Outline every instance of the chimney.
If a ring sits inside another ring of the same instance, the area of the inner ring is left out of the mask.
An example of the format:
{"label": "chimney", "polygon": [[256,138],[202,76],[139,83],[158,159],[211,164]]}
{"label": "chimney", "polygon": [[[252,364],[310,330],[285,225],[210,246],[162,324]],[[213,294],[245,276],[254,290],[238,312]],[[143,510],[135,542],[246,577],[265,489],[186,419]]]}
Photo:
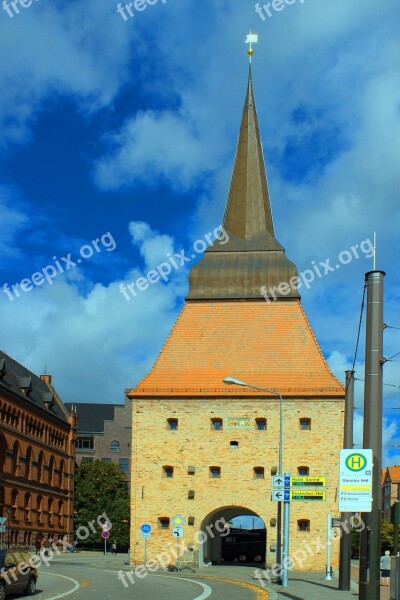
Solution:
{"label": "chimney", "polygon": [[47,374],[42,374],[41,376],[40,374],[40,379],[41,379],[45,382],[50,385],[52,384],[52,376]]}

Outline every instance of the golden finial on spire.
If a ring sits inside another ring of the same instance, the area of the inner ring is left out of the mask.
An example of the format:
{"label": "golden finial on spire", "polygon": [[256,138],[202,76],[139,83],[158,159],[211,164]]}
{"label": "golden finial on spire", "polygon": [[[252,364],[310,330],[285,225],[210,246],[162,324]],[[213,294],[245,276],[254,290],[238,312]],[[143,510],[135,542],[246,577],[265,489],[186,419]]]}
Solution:
{"label": "golden finial on spire", "polygon": [[247,44],[249,44],[249,48],[247,52],[249,56],[249,60],[251,64],[251,62],[254,51],[251,44],[259,42],[258,41],[258,34],[253,34],[250,29],[250,32],[247,36],[245,42]]}

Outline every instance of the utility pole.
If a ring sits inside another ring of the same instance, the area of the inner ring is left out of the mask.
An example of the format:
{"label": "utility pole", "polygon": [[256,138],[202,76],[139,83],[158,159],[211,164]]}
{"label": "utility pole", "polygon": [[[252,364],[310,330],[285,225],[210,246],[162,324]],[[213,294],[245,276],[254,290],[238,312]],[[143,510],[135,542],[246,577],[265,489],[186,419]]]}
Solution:
{"label": "utility pole", "polygon": [[[348,526],[353,513],[345,512],[341,514],[341,520],[346,526],[342,528],[342,535],[340,539],[340,552],[339,575],[339,589],[345,591],[350,591],[351,571],[351,532]],[[353,421],[354,399],[354,371],[350,370],[346,372],[346,384],[344,427],[344,438],[343,449],[353,449]]]}
{"label": "utility pole", "polygon": [[381,554],[380,541],[381,519],[381,489],[380,485],[382,454],[382,376],[383,354],[383,280],[385,273],[381,271],[371,271],[366,274],[367,300],[366,344],[365,355],[364,425],[363,430],[363,448],[372,450],[373,458],[372,489],[372,512],[361,514],[365,527],[361,533],[360,542],[359,600],[380,600],[380,558]]}
{"label": "utility pole", "polygon": [[393,554],[396,556],[399,550],[398,536],[399,520],[399,512],[400,490],[400,483],[398,483],[397,486],[397,497],[394,504],[395,511],[394,526],[394,543]]}
{"label": "utility pole", "polygon": [[[284,500],[284,520],[283,543],[283,560],[281,564],[285,566],[281,569],[282,573],[282,586],[287,588],[288,584],[288,569],[287,565],[289,559],[290,561],[289,550],[290,546],[289,542],[290,518],[290,501]],[[290,477],[290,473],[285,473],[284,476],[286,477]]]}

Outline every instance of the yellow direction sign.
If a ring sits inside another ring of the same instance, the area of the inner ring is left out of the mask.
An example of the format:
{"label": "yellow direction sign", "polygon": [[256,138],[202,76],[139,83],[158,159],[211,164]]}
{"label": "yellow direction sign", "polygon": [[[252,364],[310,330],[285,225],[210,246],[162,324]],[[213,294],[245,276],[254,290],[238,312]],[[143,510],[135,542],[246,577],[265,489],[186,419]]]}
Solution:
{"label": "yellow direction sign", "polygon": [[290,489],[290,500],[297,501],[305,501],[309,500],[318,501],[326,501],[326,490],[296,490]]}
{"label": "yellow direction sign", "polygon": [[326,477],[299,476],[290,476],[290,486],[296,486],[325,487],[326,485]]}

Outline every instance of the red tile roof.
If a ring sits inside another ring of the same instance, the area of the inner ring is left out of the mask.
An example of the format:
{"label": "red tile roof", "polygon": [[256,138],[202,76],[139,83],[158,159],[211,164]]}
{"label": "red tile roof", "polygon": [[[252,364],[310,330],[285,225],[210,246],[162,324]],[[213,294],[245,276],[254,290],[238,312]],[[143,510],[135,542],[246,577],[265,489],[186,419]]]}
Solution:
{"label": "red tile roof", "polygon": [[302,397],[344,397],[344,389],[328,368],[299,300],[295,299],[268,303],[264,301],[202,301],[186,303],[150,373],[130,393],[130,397],[147,396],[163,397],[180,396],[268,396],[257,391],[233,385],[225,385],[222,380],[227,376],[232,376],[254,385],[279,391],[283,396]]}
{"label": "red tile roof", "polygon": [[385,474],[386,476],[386,471],[388,472],[390,479],[392,483],[400,483],[400,467],[399,465],[395,465],[393,466],[388,466],[386,470],[385,469]]}

